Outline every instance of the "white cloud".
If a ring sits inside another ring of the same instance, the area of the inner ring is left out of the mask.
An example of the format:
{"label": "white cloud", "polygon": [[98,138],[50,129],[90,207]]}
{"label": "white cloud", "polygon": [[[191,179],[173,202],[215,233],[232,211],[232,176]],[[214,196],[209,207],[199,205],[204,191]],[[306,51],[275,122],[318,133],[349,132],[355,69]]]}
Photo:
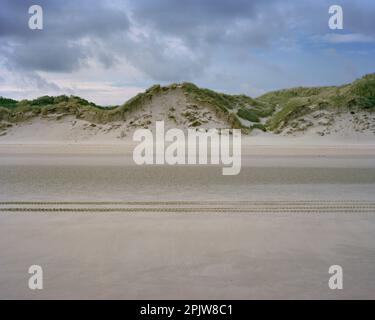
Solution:
{"label": "white cloud", "polygon": [[373,37],[358,33],[353,33],[349,34],[327,34],[325,35],[321,38],[323,41],[335,44],[348,43],[370,43],[375,41],[374,37]]}

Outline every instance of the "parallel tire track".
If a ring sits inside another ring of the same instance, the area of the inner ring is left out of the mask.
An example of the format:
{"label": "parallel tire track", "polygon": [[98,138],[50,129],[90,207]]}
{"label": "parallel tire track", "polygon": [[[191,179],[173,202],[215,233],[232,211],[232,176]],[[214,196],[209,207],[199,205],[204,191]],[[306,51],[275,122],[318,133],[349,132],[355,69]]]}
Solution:
{"label": "parallel tire track", "polygon": [[108,212],[139,213],[143,212],[148,213],[199,213],[203,212],[212,213],[375,213],[375,202],[355,200],[302,200],[300,201],[195,201],[127,201],[77,202],[79,201],[53,202],[26,202],[16,201],[0,202],[0,212],[39,212],[43,213],[54,212],[58,212],[62,213],[66,212],[89,213]]}
{"label": "parallel tire track", "polygon": [[355,205],[362,204],[375,206],[375,202],[359,200],[299,200],[293,201],[282,200],[278,201],[62,201],[58,202],[54,201],[49,202],[47,201],[35,201],[31,202],[25,201],[14,201],[0,202],[0,206],[11,205],[143,205],[147,206],[162,205],[210,205],[214,204],[219,205],[281,205],[289,204],[294,205],[316,205],[323,204],[321,205],[334,204],[351,204]]}

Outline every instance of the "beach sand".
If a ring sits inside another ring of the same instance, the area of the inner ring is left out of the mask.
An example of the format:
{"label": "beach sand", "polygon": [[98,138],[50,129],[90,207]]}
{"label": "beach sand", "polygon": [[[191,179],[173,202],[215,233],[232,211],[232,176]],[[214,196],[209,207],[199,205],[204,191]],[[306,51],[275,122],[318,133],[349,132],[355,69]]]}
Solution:
{"label": "beach sand", "polygon": [[[137,166],[132,162],[132,144],[34,143],[0,144],[0,210],[15,207],[15,211],[0,211],[0,298],[63,299],[254,299],[277,298],[318,299],[375,298],[375,156],[372,144],[301,144],[246,144],[243,149],[242,171],[238,176],[221,176],[221,166]],[[44,273],[44,290],[31,292],[27,286],[29,265],[42,265]],[[328,267],[339,264],[344,269],[344,290],[330,290],[328,286]],[[63,209],[57,212],[48,208]]]}
{"label": "beach sand", "polygon": [[[0,273],[0,298],[55,299],[276,299],[375,299],[375,250],[374,246],[375,218],[373,214],[277,214],[273,215],[219,214],[157,214],[153,213],[121,214],[93,214],[67,213],[61,214],[0,214],[0,250],[1,254]],[[44,274],[44,290],[32,291],[27,288],[29,265],[42,265]],[[342,266],[344,274],[343,290],[330,290],[328,286],[328,269],[333,264]]]}

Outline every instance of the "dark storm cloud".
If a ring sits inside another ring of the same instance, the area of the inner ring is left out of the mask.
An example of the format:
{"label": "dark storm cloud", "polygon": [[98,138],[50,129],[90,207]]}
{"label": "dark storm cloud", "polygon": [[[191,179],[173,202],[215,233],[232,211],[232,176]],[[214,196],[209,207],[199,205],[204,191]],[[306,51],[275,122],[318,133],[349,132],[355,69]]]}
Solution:
{"label": "dark storm cloud", "polygon": [[31,0],[2,0],[1,4],[0,19],[0,36],[8,36],[29,37],[33,32],[27,27],[29,18],[28,9],[31,5],[36,4],[40,5],[43,9],[45,26],[44,34],[58,37],[61,36],[72,40],[83,36],[92,35],[99,37],[106,37],[112,32],[116,32],[119,30],[126,30],[129,26],[129,21],[126,13],[118,8],[110,5],[108,1],[103,1],[75,0],[37,0],[39,1]]}
{"label": "dark storm cloud", "polygon": [[[268,14],[261,13],[266,6],[264,1],[230,0],[150,1],[90,1],[86,0],[76,1],[41,0],[36,3],[44,8],[44,31],[31,31],[28,27],[28,8],[36,1],[25,1],[3,0],[0,16],[0,54],[7,59],[7,65],[23,70],[70,72],[85,64],[88,58],[94,58],[105,66],[110,67],[116,63],[116,57],[124,57],[136,67],[157,80],[175,80],[182,77],[189,78],[198,75],[208,62],[215,46],[230,46],[253,47],[266,45],[278,30],[282,30],[285,25],[282,18],[284,12],[277,6],[270,6]],[[138,35],[136,40],[128,32],[132,23],[135,28],[147,28],[147,34]],[[272,20],[268,20],[270,13],[275,15]],[[180,42],[177,46],[170,40]],[[131,10],[132,22],[128,18]],[[267,1],[268,6],[275,1]],[[121,5],[126,4],[126,9]]]}
{"label": "dark storm cloud", "polygon": [[[224,63],[232,63],[238,55],[252,48],[263,48],[269,46],[287,27],[286,18],[290,7],[286,2],[279,6],[275,0],[264,1],[256,0],[251,1],[245,0],[201,0],[179,1],[167,0],[151,1],[142,0],[138,1],[126,1],[132,13],[132,21],[133,25],[147,31],[147,37],[141,34],[139,42],[131,43],[133,50],[129,51],[127,58],[139,68],[157,80],[172,81],[188,80],[201,75],[210,64],[213,57],[220,52],[230,56]],[[176,48],[170,45],[170,41],[175,41],[179,44]]]}
{"label": "dark storm cloud", "polygon": [[[262,53],[271,54],[284,46],[292,46],[297,42],[302,51],[309,52],[311,43],[310,37],[315,35],[318,40],[331,38],[324,37],[329,31],[327,27],[328,8],[333,2],[326,0],[185,0],[104,0],[100,1],[84,0],[1,0],[0,6],[0,61],[10,69],[28,72],[36,71],[57,72],[73,72],[88,64],[88,60],[97,62],[108,68],[125,61],[141,71],[154,81],[179,81],[200,78],[209,67],[216,73],[224,66],[233,69],[246,63],[260,65],[254,57],[254,50],[262,50]],[[345,24],[349,32],[375,36],[374,0],[353,1],[342,0],[337,3],[344,6]],[[44,31],[31,31],[28,27],[28,8],[33,4],[40,4],[44,10]],[[278,56],[272,61],[276,66]]]}
{"label": "dark storm cloud", "polygon": [[[126,31],[129,27],[129,21],[125,12],[110,6],[104,1],[96,2],[84,0],[80,1],[67,0],[63,1],[51,0],[40,0],[36,3],[42,6],[44,13],[44,29],[40,31],[33,31],[28,28],[28,9],[36,1],[23,1],[3,0],[1,4],[0,21],[0,54],[6,57],[8,65],[18,69],[49,71],[72,71],[80,67],[88,57],[95,57],[106,66],[112,65],[115,59],[110,53],[102,52],[104,46],[100,44],[109,40],[112,34]],[[110,47],[104,49],[110,52]]]}
{"label": "dark storm cloud", "polygon": [[287,0],[282,2],[274,0],[263,1],[259,0],[239,0],[235,1],[231,0],[195,0],[185,1],[163,0],[155,1],[139,0],[130,4],[135,22],[144,26],[148,26],[162,34],[183,39],[185,44],[191,47],[201,46],[205,49],[214,50],[218,47],[227,47],[228,52],[239,47],[247,49],[266,46],[286,30],[288,16],[292,8]]}
{"label": "dark storm cloud", "polygon": [[346,26],[353,32],[357,33],[361,33],[367,35],[375,36],[375,1],[371,0],[357,1],[352,1],[346,0],[343,5],[344,5],[351,9],[347,13],[345,19]]}
{"label": "dark storm cloud", "polygon": [[72,71],[78,69],[90,52],[78,44],[69,44],[57,41],[51,41],[48,45],[43,41],[38,40],[29,43],[25,46],[21,46],[15,49],[11,54],[11,58],[10,67],[15,66],[25,70],[31,71],[36,70],[56,72]]}

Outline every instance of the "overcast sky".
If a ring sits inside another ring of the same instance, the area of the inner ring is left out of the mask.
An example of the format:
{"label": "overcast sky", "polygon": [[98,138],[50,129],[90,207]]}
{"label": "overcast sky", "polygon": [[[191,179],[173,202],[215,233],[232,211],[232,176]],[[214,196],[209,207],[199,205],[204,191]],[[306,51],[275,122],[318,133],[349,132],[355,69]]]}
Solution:
{"label": "overcast sky", "polygon": [[[367,73],[375,72],[375,0],[343,0],[339,1],[315,0],[146,0],[0,0],[0,95],[17,99],[32,98],[43,95],[74,94],[103,105],[120,104],[138,92],[156,83],[168,84],[174,82],[190,81],[202,86],[229,93],[243,93],[253,97],[268,91],[287,87],[340,84],[350,82]],[[328,26],[328,8],[334,4],[342,5],[344,12],[344,30],[330,30]],[[44,11],[44,30],[30,30],[28,26],[29,15],[28,10],[32,4],[41,5]]]}

